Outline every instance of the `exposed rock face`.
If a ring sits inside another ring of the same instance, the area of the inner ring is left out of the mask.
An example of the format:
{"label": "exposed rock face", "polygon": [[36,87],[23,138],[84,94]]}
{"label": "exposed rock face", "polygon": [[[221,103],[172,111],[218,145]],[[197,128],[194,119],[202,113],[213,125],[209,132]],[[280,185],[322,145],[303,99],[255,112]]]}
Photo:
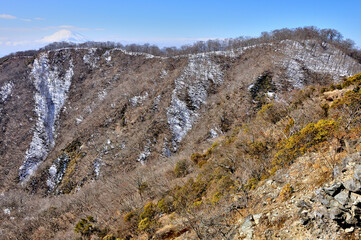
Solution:
{"label": "exposed rock face", "polygon": [[307,71],[325,74],[330,74],[336,81],[338,76],[348,76],[358,67],[356,62],[352,61],[352,59],[340,50],[334,48],[327,43],[319,44],[315,41],[309,40],[302,42],[288,40],[282,41],[285,46],[283,51],[287,57],[278,63],[285,68],[285,72],[294,87],[299,88],[305,86],[305,82],[307,75]]}
{"label": "exposed rock face", "polygon": [[70,160],[69,156],[65,153],[63,154],[57,158],[53,165],[49,168],[49,177],[47,181],[47,185],[50,191],[53,191],[58,184],[62,181],[66,168]]}
{"label": "exposed rock face", "polygon": [[[245,117],[253,108],[252,93],[247,87],[254,86],[260,76],[269,71],[273,88],[256,93],[270,99],[281,99],[285,92],[319,81],[319,79],[335,81],[346,75],[351,75],[361,71],[361,65],[331,45],[323,45],[313,41],[285,41],[277,43],[258,45],[232,51],[169,57],[158,57],[147,54],[125,52],[121,49],[79,48],[42,52],[35,56],[8,59],[1,64],[0,93],[0,140],[0,146],[2,157],[0,176],[5,182],[14,182],[15,175],[24,183],[32,182],[31,186],[35,192],[51,190],[62,184],[62,169],[52,165],[69,166],[58,159],[65,147],[77,139],[85,155],[75,163],[74,173],[70,178],[71,186],[80,186],[94,176],[100,179],[102,170],[108,174],[114,174],[121,169],[133,169],[137,164],[155,161],[194,148],[194,142],[200,143],[220,135],[229,129],[235,119]],[[11,124],[9,119],[21,119],[21,127]],[[20,79],[15,76],[15,72],[22,74]],[[25,181],[33,177],[33,181]],[[109,140],[111,145],[105,144]],[[96,160],[101,156],[101,161]]]}
{"label": "exposed rock face", "polygon": [[337,183],[335,183],[330,186],[326,188],[324,188],[324,191],[329,195],[333,197],[337,194],[343,189],[344,189],[343,184],[339,182]]}
{"label": "exposed rock face", "polygon": [[[355,177],[361,173],[360,169],[360,153],[356,153],[344,159],[345,168],[342,171],[346,173],[345,177],[342,173],[339,177],[341,181],[336,181],[330,185],[321,189],[317,190],[315,195],[309,202],[305,201],[300,201],[297,205],[299,209],[299,217],[302,224],[311,227],[317,227],[323,231],[314,235],[321,234],[324,236],[332,235],[336,231],[337,227],[341,227],[345,233],[350,233],[361,228],[361,196],[358,187],[360,183]],[[348,174],[353,171],[353,175]]]}
{"label": "exposed rock face", "polygon": [[71,59],[69,63],[69,69],[64,72],[60,71],[65,67],[59,64],[53,66],[49,66],[48,53],[42,53],[38,58],[34,60],[31,76],[34,80],[34,85],[37,90],[34,97],[35,101],[35,111],[38,117],[33,137],[29,147],[25,154],[23,165],[20,168],[19,177],[21,182],[25,181],[29,176],[33,174],[39,164],[46,158],[49,151],[54,147],[56,134],[55,131],[56,121],[67,97],[67,93],[71,84],[71,79],[73,75],[73,65]]}
{"label": "exposed rock face", "polygon": [[[3,86],[0,88],[0,104],[5,104],[7,100],[8,100],[11,95],[12,91],[12,89],[14,85],[12,82],[9,82],[7,83]],[[2,108],[0,108],[0,119],[1,121],[1,116]]]}
{"label": "exposed rock face", "polygon": [[[321,202],[328,210],[329,218],[335,221],[343,228],[350,230],[351,226],[353,229],[361,227],[361,199],[360,190],[361,184],[359,180],[353,177],[346,179],[342,182],[336,182],[331,186],[322,190],[318,195],[323,199],[329,199]],[[354,173],[357,177],[361,173],[360,170],[361,165],[357,164],[354,168]],[[359,153],[356,154],[359,156]]]}
{"label": "exposed rock face", "polygon": [[5,103],[6,100],[10,97],[12,90],[12,89],[14,85],[12,82],[8,82],[10,83],[7,83],[3,86],[0,88],[0,97],[1,103]]}
{"label": "exposed rock face", "polygon": [[242,225],[241,226],[239,231],[240,237],[245,237],[243,238],[249,240],[253,239],[253,234],[254,230],[253,228],[255,225],[255,221],[252,215],[250,215],[246,217]]}
{"label": "exposed rock face", "polygon": [[188,64],[179,77],[175,81],[175,88],[172,93],[172,97],[170,106],[167,110],[168,123],[173,136],[173,151],[177,150],[177,146],[182,140],[198,118],[199,116],[198,112],[201,106],[206,103],[208,93],[211,89],[216,87],[223,83],[223,74],[219,65],[215,64],[208,56],[204,54],[193,56],[191,56]]}

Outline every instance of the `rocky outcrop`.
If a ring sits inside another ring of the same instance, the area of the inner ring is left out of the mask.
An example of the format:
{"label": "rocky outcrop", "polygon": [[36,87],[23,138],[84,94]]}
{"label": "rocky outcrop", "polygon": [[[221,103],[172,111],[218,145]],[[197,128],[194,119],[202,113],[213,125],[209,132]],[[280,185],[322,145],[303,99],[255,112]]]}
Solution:
{"label": "rocky outcrop", "polygon": [[314,40],[307,40],[302,42],[290,40],[285,40],[281,42],[285,46],[281,49],[285,55],[285,58],[276,61],[278,65],[284,68],[286,75],[293,87],[297,88],[301,88],[305,86],[308,72],[323,74],[329,74],[336,82],[340,76],[348,76],[357,73],[359,65],[356,61],[338,49],[327,43],[320,44]]}
{"label": "rocky outcrop", "polygon": [[175,88],[172,93],[172,97],[170,105],[167,109],[167,114],[169,126],[173,136],[172,143],[174,152],[178,149],[178,145],[182,140],[198,118],[199,114],[198,112],[201,106],[206,103],[207,98],[211,89],[220,85],[223,83],[223,73],[221,70],[219,65],[215,63],[205,54],[201,54],[199,55],[191,56],[188,64],[179,77],[175,81]]}
{"label": "rocky outcrop", "polygon": [[320,228],[326,228],[334,223],[338,226],[344,229],[345,232],[351,232],[361,227],[361,183],[360,179],[361,173],[361,152],[359,152],[347,157],[343,160],[343,166],[342,173],[347,171],[353,173],[343,177],[341,181],[336,181],[329,185],[316,191],[316,193],[309,203],[303,201],[298,203],[300,220],[302,224],[306,225],[312,222],[314,224],[318,224]]}
{"label": "rocky outcrop", "polygon": [[71,81],[73,74],[73,67],[72,60],[70,60],[68,70],[64,70],[64,66],[60,65],[51,66],[49,62],[48,53],[41,53],[39,57],[34,60],[31,76],[34,80],[34,85],[37,90],[34,97],[35,101],[35,111],[37,115],[37,120],[35,129],[32,140],[28,149],[25,154],[23,165],[19,168],[19,177],[21,182],[26,181],[34,172],[38,166],[47,156],[50,150],[54,147],[56,134],[55,133],[56,121],[67,97],[67,93],[70,87]]}
{"label": "rocky outcrop", "polygon": [[5,84],[0,88],[0,122],[1,120],[2,110],[1,105],[5,104],[8,99],[10,98],[14,84],[11,82],[9,82]]}

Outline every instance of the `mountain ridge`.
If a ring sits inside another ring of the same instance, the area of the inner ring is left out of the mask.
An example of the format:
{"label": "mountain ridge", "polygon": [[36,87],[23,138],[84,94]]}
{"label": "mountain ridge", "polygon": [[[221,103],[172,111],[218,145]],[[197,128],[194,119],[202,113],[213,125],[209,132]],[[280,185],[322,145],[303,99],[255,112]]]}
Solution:
{"label": "mountain ridge", "polygon": [[[0,171],[2,192],[26,191],[35,196],[51,196],[76,198],[88,190],[95,193],[91,186],[110,182],[120,174],[127,176],[138,185],[133,190],[136,195],[134,205],[140,206],[153,196],[143,185],[145,179],[137,174],[138,169],[156,166],[170,166],[183,158],[189,158],[192,154],[208,148],[205,153],[193,156],[197,163],[204,163],[217,146],[209,148],[216,140],[228,137],[254,118],[265,107],[272,103],[281,104],[299,91],[311,85],[322,86],[341,83],[345,77],[361,72],[361,64],[342,50],[332,44],[313,40],[283,40],[236,49],[166,57],[143,53],[125,51],[121,48],[69,47],[52,50],[43,50],[30,57],[16,56],[1,59],[0,70],[1,155],[2,159]],[[245,171],[242,182],[254,173]],[[322,114],[323,110],[319,105],[315,110],[315,114]],[[159,184],[156,195],[165,187]],[[61,231],[69,231],[68,225]],[[166,171],[160,167],[156,172]],[[271,121],[279,122],[278,117]],[[142,196],[142,185],[145,191]],[[257,149],[263,146],[253,146]]]}

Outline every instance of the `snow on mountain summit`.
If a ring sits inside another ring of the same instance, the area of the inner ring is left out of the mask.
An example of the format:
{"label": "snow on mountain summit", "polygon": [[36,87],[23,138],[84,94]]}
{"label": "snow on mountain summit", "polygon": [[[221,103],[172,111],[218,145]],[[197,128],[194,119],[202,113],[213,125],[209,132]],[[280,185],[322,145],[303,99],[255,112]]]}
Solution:
{"label": "snow on mountain summit", "polygon": [[82,43],[88,41],[88,39],[83,35],[79,33],[70,31],[71,30],[63,29],[51,34],[53,35],[46,36],[40,40],[44,43],[60,42],[64,41],[67,42],[78,43]]}

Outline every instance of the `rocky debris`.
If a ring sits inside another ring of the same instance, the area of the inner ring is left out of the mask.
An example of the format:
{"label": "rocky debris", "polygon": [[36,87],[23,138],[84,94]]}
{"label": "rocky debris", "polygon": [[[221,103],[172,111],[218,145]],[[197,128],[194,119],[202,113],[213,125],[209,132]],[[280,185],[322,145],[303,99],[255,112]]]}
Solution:
{"label": "rocky debris", "polygon": [[143,152],[140,153],[137,159],[137,162],[139,162],[143,165],[147,159],[151,154],[151,151],[149,146],[147,144],[144,148]]}
{"label": "rocky debris", "polygon": [[344,183],[345,188],[349,191],[352,192],[360,193],[361,189],[361,182],[360,182],[356,179],[355,178],[351,178],[351,179],[346,180]]}
{"label": "rocky debris", "polygon": [[238,228],[238,236],[237,233],[234,237],[234,240],[237,239],[246,239],[251,240],[249,239],[254,239],[255,227],[260,224],[260,221],[263,216],[263,213],[260,213],[256,214],[251,214],[247,216],[239,221],[240,224]]}
{"label": "rocky debris", "polygon": [[329,195],[333,197],[334,196],[340,192],[344,187],[343,187],[342,183],[336,183],[334,184],[333,184],[330,186],[326,188],[324,188],[324,191]]}
{"label": "rocky debris", "polygon": [[345,190],[342,190],[340,193],[335,196],[334,195],[334,199],[335,199],[343,206],[347,205],[347,204],[349,200],[349,191]]}
{"label": "rocky debris", "polygon": [[[244,221],[240,228],[239,233],[240,237],[246,239],[246,240],[250,240],[253,239],[254,229],[255,224],[255,220],[253,216],[254,215],[248,215],[244,220]],[[258,219],[259,221],[259,218]]]}
{"label": "rocky debris", "polygon": [[258,225],[260,221],[260,220],[263,215],[264,214],[260,213],[258,214],[254,214],[253,217],[255,224]]}
{"label": "rocky debris", "polygon": [[[356,229],[361,227],[361,182],[359,176],[361,176],[361,163],[355,163],[355,157],[359,156],[359,152],[344,159],[344,168],[349,168],[352,166],[354,174],[334,183],[329,186],[316,191],[316,196],[313,200],[320,203],[324,208],[326,210],[324,215],[335,222],[340,227],[344,229],[348,233],[352,232]],[[306,202],[297,204],[301,208],[300,215],[301,223],[306,225],[310,219],[310,208],[304,207],[309,205]],[[307,208],[307,210],[303,210]]]}
{"label": "rocky debris", "polygon": [[354,172],[354,177],[358,180],[360,181],[361,179],[361,165],[357,165],[356,167],[355,165]]}

